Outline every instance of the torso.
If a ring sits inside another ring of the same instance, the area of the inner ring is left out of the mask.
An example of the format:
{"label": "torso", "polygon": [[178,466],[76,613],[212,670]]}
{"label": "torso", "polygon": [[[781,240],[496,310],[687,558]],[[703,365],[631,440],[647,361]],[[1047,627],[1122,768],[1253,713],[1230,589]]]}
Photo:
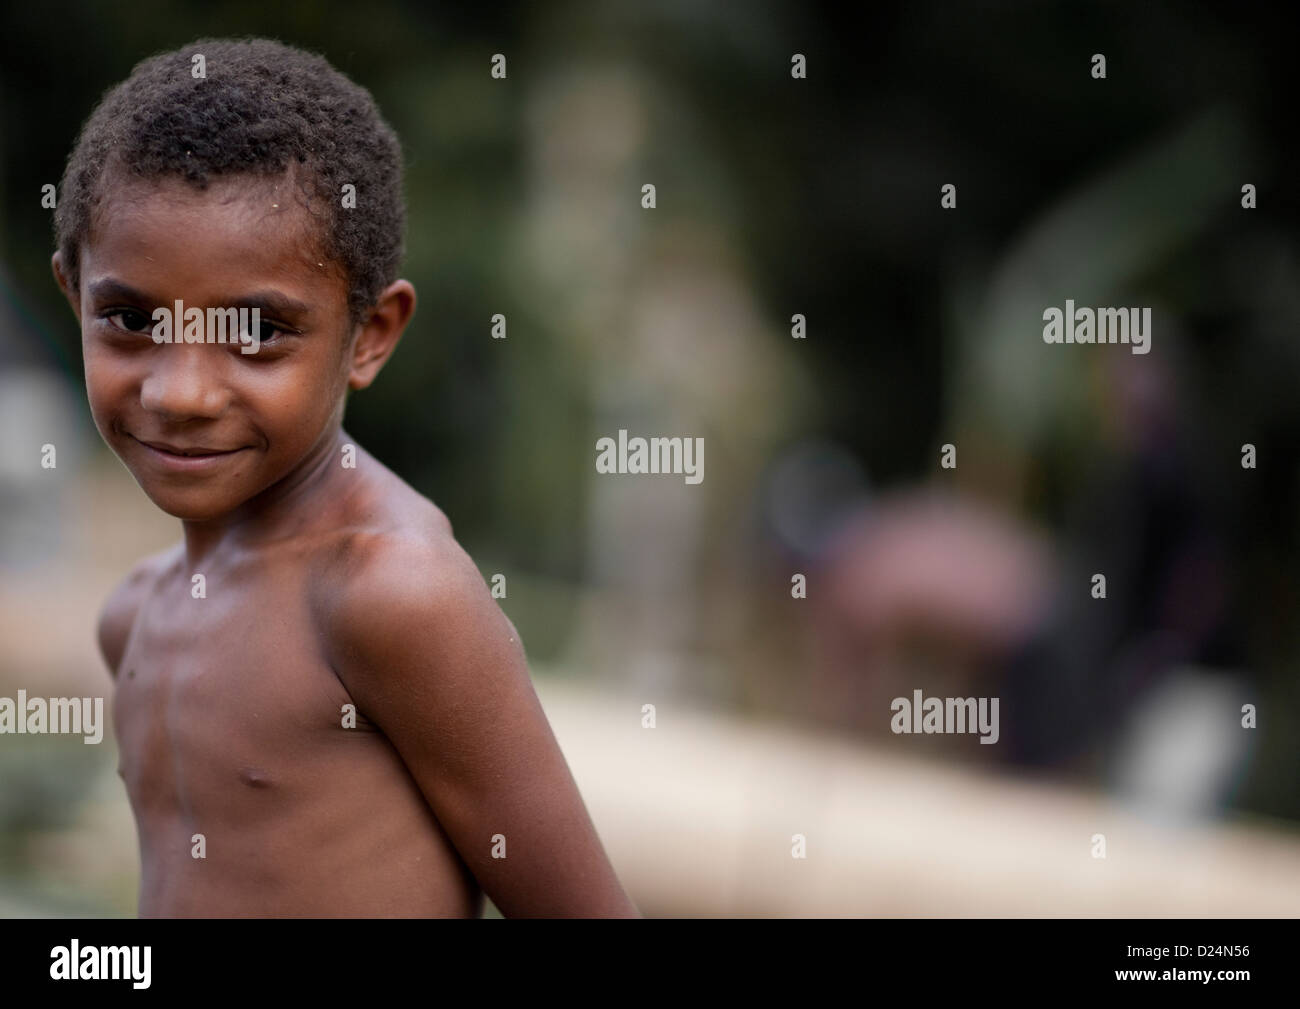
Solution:
{"label": "torso", "polygon": [[[136,817],[142,860],[140,916],[299,916],[316,917],[475,916],[482,910],[482,895],[393,746],[358,710],[354,727],[344,727],[351,698],[325,657],[312,603],[312,580],[321,576],[320,540],[285,541],[234,561],[213,557],[207,570],[188,571],[182,550],[170,555],[143,596],[118,668],[113,709],[120,768]],[[204,574],[206,598],[192,598],[192,574]]]}

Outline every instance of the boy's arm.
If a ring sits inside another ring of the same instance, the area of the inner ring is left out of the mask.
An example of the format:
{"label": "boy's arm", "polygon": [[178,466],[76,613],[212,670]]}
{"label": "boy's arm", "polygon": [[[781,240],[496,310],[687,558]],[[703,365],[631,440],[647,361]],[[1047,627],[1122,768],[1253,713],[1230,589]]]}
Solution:
{"label": "boy's arm", "polygon": [[164,551],[140,561],[108,596],[100,613],[97,630],[97,637],[100,650],[112,678],[116,678],[139,609],[172,551]]}
{"label": "boy's arm", "polygon": [[[379,726],[398,751],[447,834],[489,897],[505,916],[640,917],[613,871],[533,688],[517,632],[491,596],[476,566],[449,536],[440,544],[397,545],[376,537],[353,552],[328,608],[330,649],[335,670],[362,712]],[[493,858],[494,835],[503,835],[505,858]]]}

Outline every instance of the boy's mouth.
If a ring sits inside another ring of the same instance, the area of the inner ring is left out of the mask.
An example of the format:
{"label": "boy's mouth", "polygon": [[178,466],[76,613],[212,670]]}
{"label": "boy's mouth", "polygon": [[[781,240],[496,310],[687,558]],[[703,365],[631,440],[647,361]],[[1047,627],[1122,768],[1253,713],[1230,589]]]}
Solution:
{"label": "boy's mouth", "polygon": [[202,445],[179,445],[158,441],[141,439],[131,435],[134,440],[145,448],[151,456],[171,468],[190,470],[204,468],[243,451],[244,446],[229,449]]}

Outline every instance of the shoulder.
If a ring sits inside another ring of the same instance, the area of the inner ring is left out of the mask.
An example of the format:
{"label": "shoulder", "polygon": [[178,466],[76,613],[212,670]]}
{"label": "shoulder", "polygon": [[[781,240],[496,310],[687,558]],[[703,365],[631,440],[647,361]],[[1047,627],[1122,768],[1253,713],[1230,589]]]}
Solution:
{"label": "shoulder", "polygon": [[177,558],[180,547],[174,546],[143,559],[115,586],[108,596],[100,612],[97,633],[100,649],[111,675],[116,675],[140,607],[162,573]]}
{"label": "shoulder", "polygon": [[450,525],[435,508],[428,520],[382,529],[354,531],[342,536],[323,561],[313,591],[313,606],[330,661],[348,689],[366,693],[368,688],[411,687],[437,673],[469,669],[489,657],[522,663],[522,648],[516,630],[497,604],[476,565],[452,535]]}
{"label": "shoulder", "polygon": [[449,615],[474,605],[481,593],[491,602],[485,583],[475,564],[449,531],[399,529],[348,534],[329,561],[331,587],[325,591],[324,610],[331,624],[338,630],[360,631],[356,624],[390,629],[413,616]]}

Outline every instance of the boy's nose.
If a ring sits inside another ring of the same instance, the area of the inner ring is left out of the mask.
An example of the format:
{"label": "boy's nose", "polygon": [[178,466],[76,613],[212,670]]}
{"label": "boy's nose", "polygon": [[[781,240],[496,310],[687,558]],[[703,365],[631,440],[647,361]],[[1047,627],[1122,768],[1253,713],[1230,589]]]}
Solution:
{"label": "boy's nose", "polygon": [[141,386],[141,404],[146,410],[177,420],[196,418],[216,418],[224,412],[231,399],[230,391],[217,373],[220,369],[201,345],[163,345],[153,354],[150,369]]}

